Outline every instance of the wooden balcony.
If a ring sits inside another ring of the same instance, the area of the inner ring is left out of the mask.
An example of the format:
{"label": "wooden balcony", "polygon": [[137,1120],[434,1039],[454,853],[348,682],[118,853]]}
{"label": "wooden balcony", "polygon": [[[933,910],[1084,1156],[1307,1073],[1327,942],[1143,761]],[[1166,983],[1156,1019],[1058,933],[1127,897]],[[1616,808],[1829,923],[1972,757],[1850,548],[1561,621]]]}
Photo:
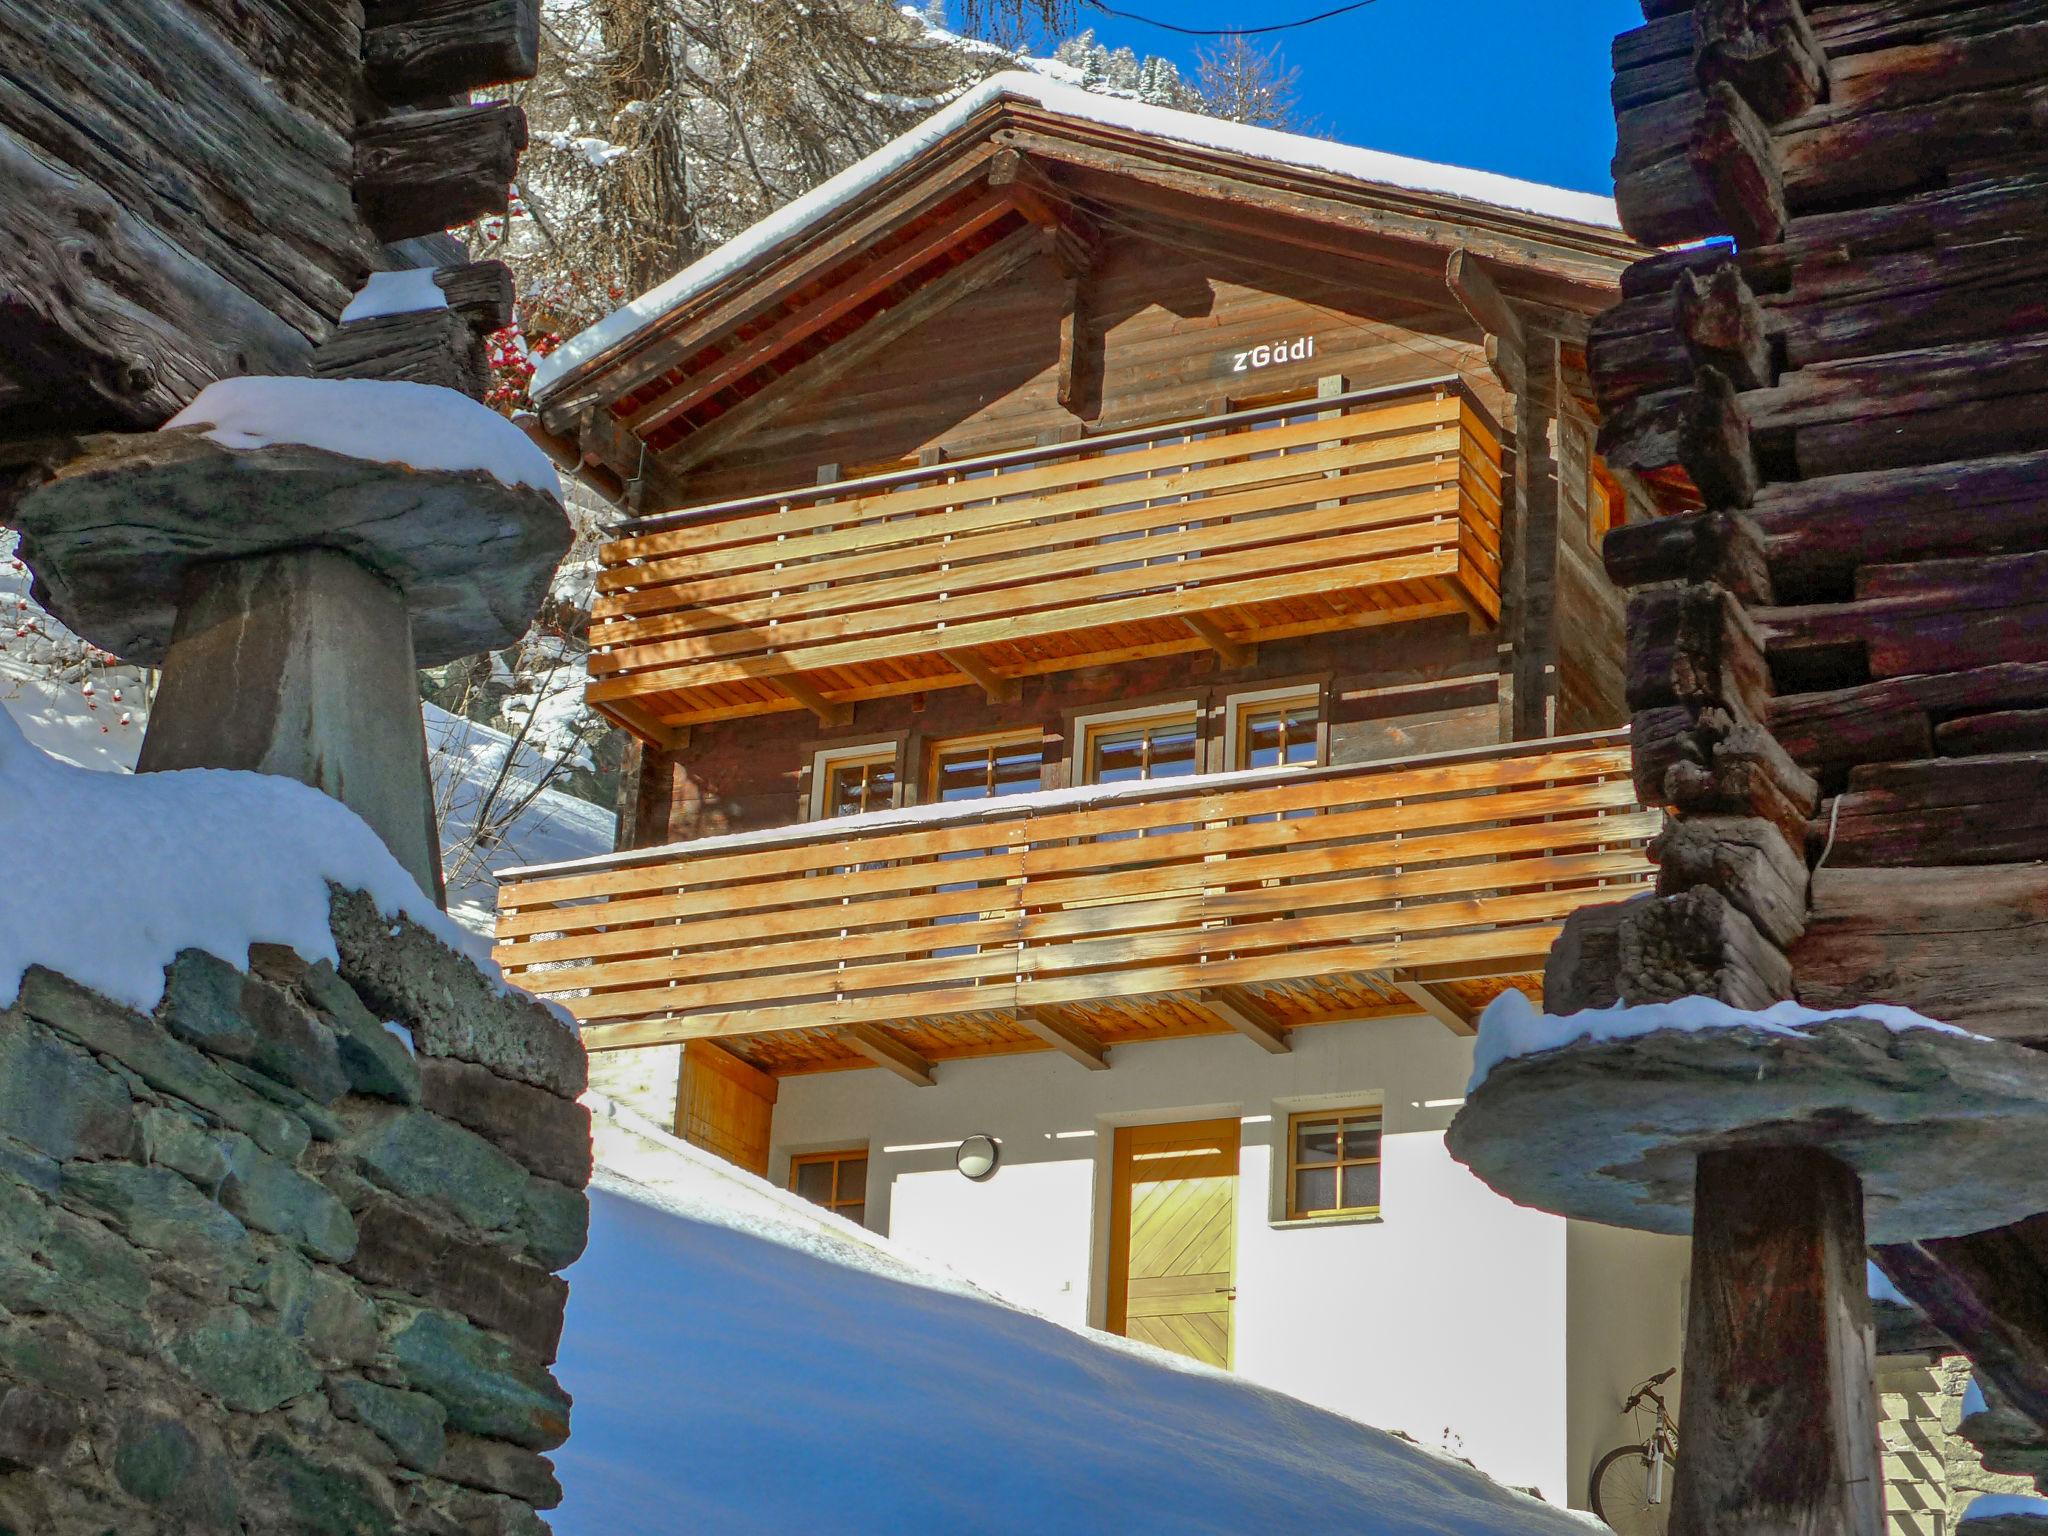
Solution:
{"label": "wooden balcony", "polygon": [[1651,878],[1643,848],[1662,818],[1636,805],[1625,733],[1609,733],[1366,765],[1208,776],[872,813],[502,875],[497,959],[520,984],[565,1003],[595,1050],[713,1037],[776,1074],[883,1063],[916,1078],[947,1058],[1055,1048],[1093,1066],[1117,1043],[1239,1031],[1278,1051],[1298,1027],[1426,1010],[1459,1030],[1506,984],[1539,991],[1542,961],[1563,917],[1582,905],[1622,899]]}
{"label": "wooden balcony", "polygon": [[689,724],[807,707],[831,720],[854,701],[973,683],[1000,697],[1019,676],[1212,647],[1234,659],[1262,640],[1450,614],[1488,625],[1499,617],[1500,436],[1455,377],[867,478],[643,519],[604,547],[592,631],[590,703],[656,744]]}

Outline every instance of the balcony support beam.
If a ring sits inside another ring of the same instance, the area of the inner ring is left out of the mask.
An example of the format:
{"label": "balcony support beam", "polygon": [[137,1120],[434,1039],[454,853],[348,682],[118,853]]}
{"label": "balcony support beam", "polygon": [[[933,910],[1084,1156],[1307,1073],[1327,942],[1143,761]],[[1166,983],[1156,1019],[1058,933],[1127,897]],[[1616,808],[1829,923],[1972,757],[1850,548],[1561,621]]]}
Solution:
{"label": "balcony support beam", "polygon": [[981,688],[990,703],[1004,703],[1017,701],[1021,693],[1021,683],[1017,679],[1005,677],[984,661],[972,649],[944,650],[940,653],[949,664]]}
{"label": "balcony support beam", "polygon": [[1292,1051],[1286,1028],[1250,997],[1233,989],[1218,989],[1200,992],[1198,1001],[1203,1008],[1270,1053],[1286,1054]]}
{"label": "balcony support beam", "polygon": [[1451,1000],[1435,984],[1405,979],[1392,979],[1390,985],[1413,1002],[1425,1013],[1439,1021],[1454,1034],[1469,1036],[1476,1034],[1477,1026],[1470,1013]]}
{"label": "balcony support beam", "polygon": [[844,1026],[840,1033],[844,1042],[874,1062],[916,1086],[935,1087],[934,1065],[912,1048],[873,1025],[857,1023]]}
{"label": "balcony support beam", "polygon": [[1014,1016],[1016,1023],[1042,1040],[1055,1050],[1066,1055],[1089,1070],[1108,1070],[1107,1047],[1091,1033],[1084,1029],[1064,1022],[1041,1010],[1019,1009]]}
{"label": "balcony support beam", "polygon": [[792,699],[813,713],[823,725],[836,727],[850,724],[854,707],[849,703],[834,703],[825,699],[806,679],[794,674],[785,674],[772,678],[773,684]]}
{"label": "balcony support beam", "polygon": [[1214,620],[1203,614],[1186,614],[1181,616],[1184,625],[1214,651],[1223,663],[1229,668],[1242,668],[1250,666],[1256,660],[1257,646],[1232,639]]}

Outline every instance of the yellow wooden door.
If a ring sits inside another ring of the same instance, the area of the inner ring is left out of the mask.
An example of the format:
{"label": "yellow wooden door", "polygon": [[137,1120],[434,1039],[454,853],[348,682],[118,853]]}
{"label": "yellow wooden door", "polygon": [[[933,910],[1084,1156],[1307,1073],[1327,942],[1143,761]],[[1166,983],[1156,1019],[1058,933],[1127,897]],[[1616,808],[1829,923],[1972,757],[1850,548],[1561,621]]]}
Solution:
{"label": "yellow wooden door", "polygon": [[1231,1365],[1235,1235],[1234,1226],[1239,1145],[1239,1122],[1223,1120],[1118,1128],[1113,1141],[1109,1291],[1106,1322],[1108,1330],[1223,1368]]}

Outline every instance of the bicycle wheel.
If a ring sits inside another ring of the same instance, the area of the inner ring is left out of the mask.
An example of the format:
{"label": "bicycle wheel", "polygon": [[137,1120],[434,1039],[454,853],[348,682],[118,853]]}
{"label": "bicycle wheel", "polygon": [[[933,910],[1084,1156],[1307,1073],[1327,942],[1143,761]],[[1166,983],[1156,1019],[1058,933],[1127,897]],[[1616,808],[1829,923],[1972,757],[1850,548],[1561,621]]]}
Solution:
{"label": "bicycle wheel", "polygon": [[1590,1480],[1589,1497],[1593,1512],[1620,1536],[1663,1536],[1668,1523],[1674,1462],[1665,1459],[1656,1502],[1651,1501],[1649,1483],[1651,1463],[1642,1445],[1625,1445],[1609,1451],[1596,1465]]}

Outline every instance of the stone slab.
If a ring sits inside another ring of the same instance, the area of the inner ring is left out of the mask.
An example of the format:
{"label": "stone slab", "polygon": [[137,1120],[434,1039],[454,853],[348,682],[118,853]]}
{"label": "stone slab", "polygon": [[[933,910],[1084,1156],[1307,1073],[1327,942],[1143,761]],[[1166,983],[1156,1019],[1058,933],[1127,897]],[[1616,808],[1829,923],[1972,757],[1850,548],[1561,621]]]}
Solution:
{"label": "stone slab", "polygon": [[1492,1188],[1515,1202],[1568,1217],[1658,1233],[1690,1233],[1696,1158],[1708,1150],[1794,1145],[1825,1150],[1853,1168],[1862,1180],[1870,1242],[1883,1243],[1958,1235],[2005,1224],[2048,1210],[2048,1055],[2003,1042],[1926,1029],[1892,1030],[1874,1021],[1845,1017],[1784,1034],[1744,1027],[1689,1032],[1669,1029],[1618,1041],[1576,1043],[1497,1064],[1455,1118],[1446,1137],[1450,1150]]}
{"label": "stone slab", "polygon": [[421,666],[510,645],[528,627],[573,536],[562,505],[536,489],[506,486],[485,473],[413,470],[293,444],[232,450],[192,432],[87,437],[80,457],[62,466],[12,510],[39,601],[71,629],[134,665],[162,665],[189,573],[199,564],[314,546],[350,555],[403,591]]}

